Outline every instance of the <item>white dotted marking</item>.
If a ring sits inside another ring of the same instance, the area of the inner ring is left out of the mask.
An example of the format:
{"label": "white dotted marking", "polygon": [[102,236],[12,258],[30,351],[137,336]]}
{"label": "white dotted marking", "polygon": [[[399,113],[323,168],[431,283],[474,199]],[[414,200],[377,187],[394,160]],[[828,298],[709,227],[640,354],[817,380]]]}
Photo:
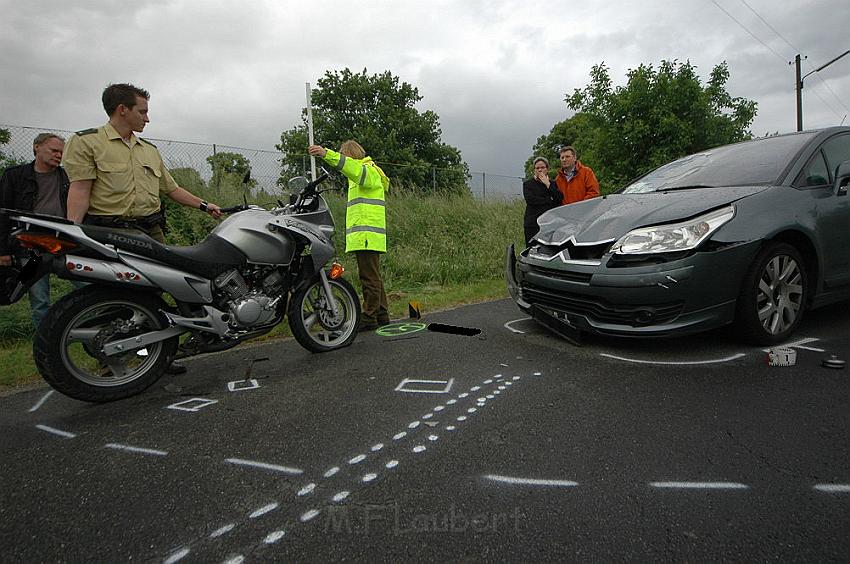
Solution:
{"label": "white dotted marking", "polygon": [[377,452],[381,450],[384,446],[384,444],[383,443],[379,443],[377,444],[372,446],[371,449],[372,452]]}
{"label": "white dotted marking", "polygon": [[533,376],[540,376],[543,374],[540,372],[534,372]]}
{"label": "white dotted marking", "polygon": [[426,420],[432,418],[434,414],[432,413],[428,413],[428,414],[423,415],[421,419]]}
{"label": "white dotted marking", "polygon": [[475,413],[477,410],[478,409],[473,407],[468,409],[467,412],[471,414],[471,413]]}
{"label": "white dotted marking", "polygon": [[407,435],[407,432],[400,432],[393,437],[394,440],[399,440],[403,438]]}
{"label": "white dotted marking", "polygon": [[320,510],[312,509],[304,513],[299,518],[301,522],[306,522],[314,518],[320,514]]}
{"label": "white dotted marking", "polygon": [[462,421],[460,422],[467,420],[467,417],[465,416],[459,416],[457,419],[457,421]]}
{"label": "white dotted marking", "polygon": [[750,487],[742,483],[727,482],[651,482],[650,486],[657,488],[692,489],[747,489]]}
{"label": "white dotted marking", "polygon": [[76,434],[60,430],[44,425],[39,424],[35,427],[52,434],[66,438],[75,438]]}
{"label": "white dotted marking", "polygon": [[484,381],[484,384],[490,384],[494,381],[491,379],[489,379]]}
{"label": "white dotted marking", "polygon": [[389,460],[391,461],[387,462],[385,466],[387,469],[391,469],[397,467],[399,463],[397,460]]}
{"label": "white dotted marking", "polygon": [[517,485],[537,485],[561,487],[573,487],[578,486],[578,482],[563,480],[533,479],[527,478],[520,478],[496,475],[485,475],[484,478],[488,480]]}
{"label": "white dotted marking", "polygon": [[274,502],[267,505],[256,510],[248,516],[250,519],[254,519],[266,514],[278,508],[278,503]]}
{"label": "white dotted marking", "polygon": [[235,528],[235,524],[228,524],[212,532],[209,536],[209,538],[216,538],[221,536],[229,532]]}
{"label": "white dotted marking", "polygon": [[281,530],[273,532],[266,536],[263,542],[266,544],[273,544],[277,542],[285,536],[285,531]]}
{"label": "white dotted marking", "polygon": [[332,501],[337,502],[337,503],[342,501],[347,498],[350,494],[350,492],[348,491],[342,491],[332,496]]}
{"label": "white dotted marking", "polygon": [[438,412],[444,410],[445,408],[445,407],[441,405],[442,406],[437,406],[434,408],[433,409],[434,412]]}
{"label": "white dotted marking", "polygon": [[430,435],[428,438],[428,440],[434,442],[432,441],[436,441],[440,438],[436,435]]}
{"label": "white dotted marking", "polygon": [[349,460],[349,464],[353,465],[363,461],[366,457],[366,455],[362,454],[360,454]]}
{"label": "white dotted marking", "polygon": [[298,497],[303,496],[311,493],[315,490],[316,486],[316,484],[314,483],[310,483],[301,489],[297,494]]}
{"label": "white dotted marking", "polygon": [[481,389],[480,386],[474,386],[470,388],[470,391],[474,391],[473,392],[477,391]]}
{"label": "white dotted marking", "polygon": [[34,405],[27,411],[32,412],[33,412],[37,411],[54,392],[54,390],[50,390]]}
{"label": "white dotted marking", "polygon": [[254,461],[233,458],[229,458],[224,461],[231,464],[260,468],[288,474],[297,475],[302,474],[304,470],[288,467]]}
{"label": "white dotted marking", "polygon": [[190,548],[184,548],[169,556],[164,562],[164,564],[174,564],[182,559],[187,556],[190,552]]}
{"label": "white dotted marking", "polygon": [[456,403],[458,401],[455,399],[451,399],[446,402],[448,405],[452,405]]}
{"label": "white dotted marking", "polygon": [[468,397],[469,394],[466,392],[465,392],[458,395],[458,398],[464,398]]}
{"label": "white dotted marking", "polygon": [[850,485],[846,484],[816,484],[813,488],[818,491],[830,493],[850,493]]}
{"label": "white dotted marking", "polygon": [[411,450],[415,453],[420,453],[426,450],[426,447],[421,445],[417,445]]}
{"label": "white dotted marking", "polygon": [[371,482],[377,478],[377,474],[373,473],[368,473],[370,474],[367,474],[362,477],[362,481],[365,483]]}
{"label": "white dotted marking", "polygon": [[324,473],[324,478],[329,478],[339,472],[340,468],[338,467],[333,467]]}
{"label": "white dotted marking", "polygon": [[119,444],[114,443],[110,443],[105,445],[106,448],[109,448],[129,452],[159,456],[167,456],[167,452],[159,450],[142,448]]}
{"label": "white dotted marking", "polygon": [[455,426],[451,425],[450,425],[445,428],[448,431],[453,431],[457,428]]}
{"label": "white dotted marking", "polygon": [[223,564],[242,564],[245,560],[244,556],[242,555],[237,555],[231,557],[226,560]]}
{"label": "white dotted marking", "polygon": [[413,421],[415,422],[411,422],[408,426],[409,429],[413,429],[417,428],[420,424],[420,421]]}

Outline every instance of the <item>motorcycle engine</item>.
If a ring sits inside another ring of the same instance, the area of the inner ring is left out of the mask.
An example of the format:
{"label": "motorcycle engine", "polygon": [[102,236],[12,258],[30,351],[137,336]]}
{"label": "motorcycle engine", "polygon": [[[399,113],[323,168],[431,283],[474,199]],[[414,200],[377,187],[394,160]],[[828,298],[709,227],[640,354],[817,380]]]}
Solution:
{"label": "motorcycle engine", "polygon": [[230,314],[229,325],[235,329],[244,329],[267,324],[274,321],[278,314],[276,306],[280,299],[282,277],[278,270],[258,268],[246,273],[253,283],[247,282],[240,272],[235,269],[224,273],[215,279],[214,285],[228,297],[222,307]]}

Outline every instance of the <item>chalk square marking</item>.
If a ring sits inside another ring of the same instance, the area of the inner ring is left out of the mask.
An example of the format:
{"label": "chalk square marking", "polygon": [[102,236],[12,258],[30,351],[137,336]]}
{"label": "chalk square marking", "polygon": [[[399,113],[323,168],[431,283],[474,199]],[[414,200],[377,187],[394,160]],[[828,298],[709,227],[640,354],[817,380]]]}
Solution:
{"label": "chalk square marking", "polygon": [[407,393],[418,393],[441,394],[448,393],[451,389],[454,379],[444,380],[436,380],[414,379],[405,378],[395,389],[395,391]]}
{"label": "chalk square marking", "polygon": [[168,406],[167,408],[177,410],[191,412],[197,412],[202,409],[218,402],[218,400],[213,400],[202,398],[191,398],[191,399],[176,403]]}
{"label": "chalk square marking", "polygon": [[240,380],[228,382],[227,387],[230,392],[234,392],[253,389],[256,389],[260,387],[258,381],[255,379],[249,379],[247,380]]}

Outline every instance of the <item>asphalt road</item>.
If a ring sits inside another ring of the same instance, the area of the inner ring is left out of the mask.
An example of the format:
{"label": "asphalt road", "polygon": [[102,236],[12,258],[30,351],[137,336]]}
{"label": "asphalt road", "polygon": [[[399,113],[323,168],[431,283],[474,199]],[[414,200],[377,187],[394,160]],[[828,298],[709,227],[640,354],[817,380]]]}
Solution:
{"label": "asphalt road", "polygon": [[[506,300],[427,315],[419,326],[397,324],[388,335],[364,334],[347,350],[314,356],[288,340],[192,359],[186,376],[168,376],[139,397],[105,405],[89,405],[41,389],[0,398],[0,562],[147,562],[564,560],[569,561],[816,561],[845,560],[850,552],[850,445],[848,434],[849,371],[821,367],[824,357],[850,358],[850,307],[846,304],[811,313],[792,343],[797,355],[795,366],[768,367],[764,350],[738,344],[726,331],[674,340],[638,341],[592,338],[578,348],[546,332]],[[432,322],[482,329],[476,337],[417,330]]]}

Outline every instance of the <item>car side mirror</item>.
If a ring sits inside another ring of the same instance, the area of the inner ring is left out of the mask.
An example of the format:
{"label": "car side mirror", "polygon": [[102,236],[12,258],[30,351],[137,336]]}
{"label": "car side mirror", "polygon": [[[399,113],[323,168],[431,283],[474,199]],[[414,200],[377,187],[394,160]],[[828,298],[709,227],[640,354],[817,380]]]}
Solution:
{"label": "car side mirror", "polygon": [[834,188],[834,193],[839,196],[847,195],[848,189],[848,184],[850,184],[850,160],[846,160],[839,164],[836,170]]}

